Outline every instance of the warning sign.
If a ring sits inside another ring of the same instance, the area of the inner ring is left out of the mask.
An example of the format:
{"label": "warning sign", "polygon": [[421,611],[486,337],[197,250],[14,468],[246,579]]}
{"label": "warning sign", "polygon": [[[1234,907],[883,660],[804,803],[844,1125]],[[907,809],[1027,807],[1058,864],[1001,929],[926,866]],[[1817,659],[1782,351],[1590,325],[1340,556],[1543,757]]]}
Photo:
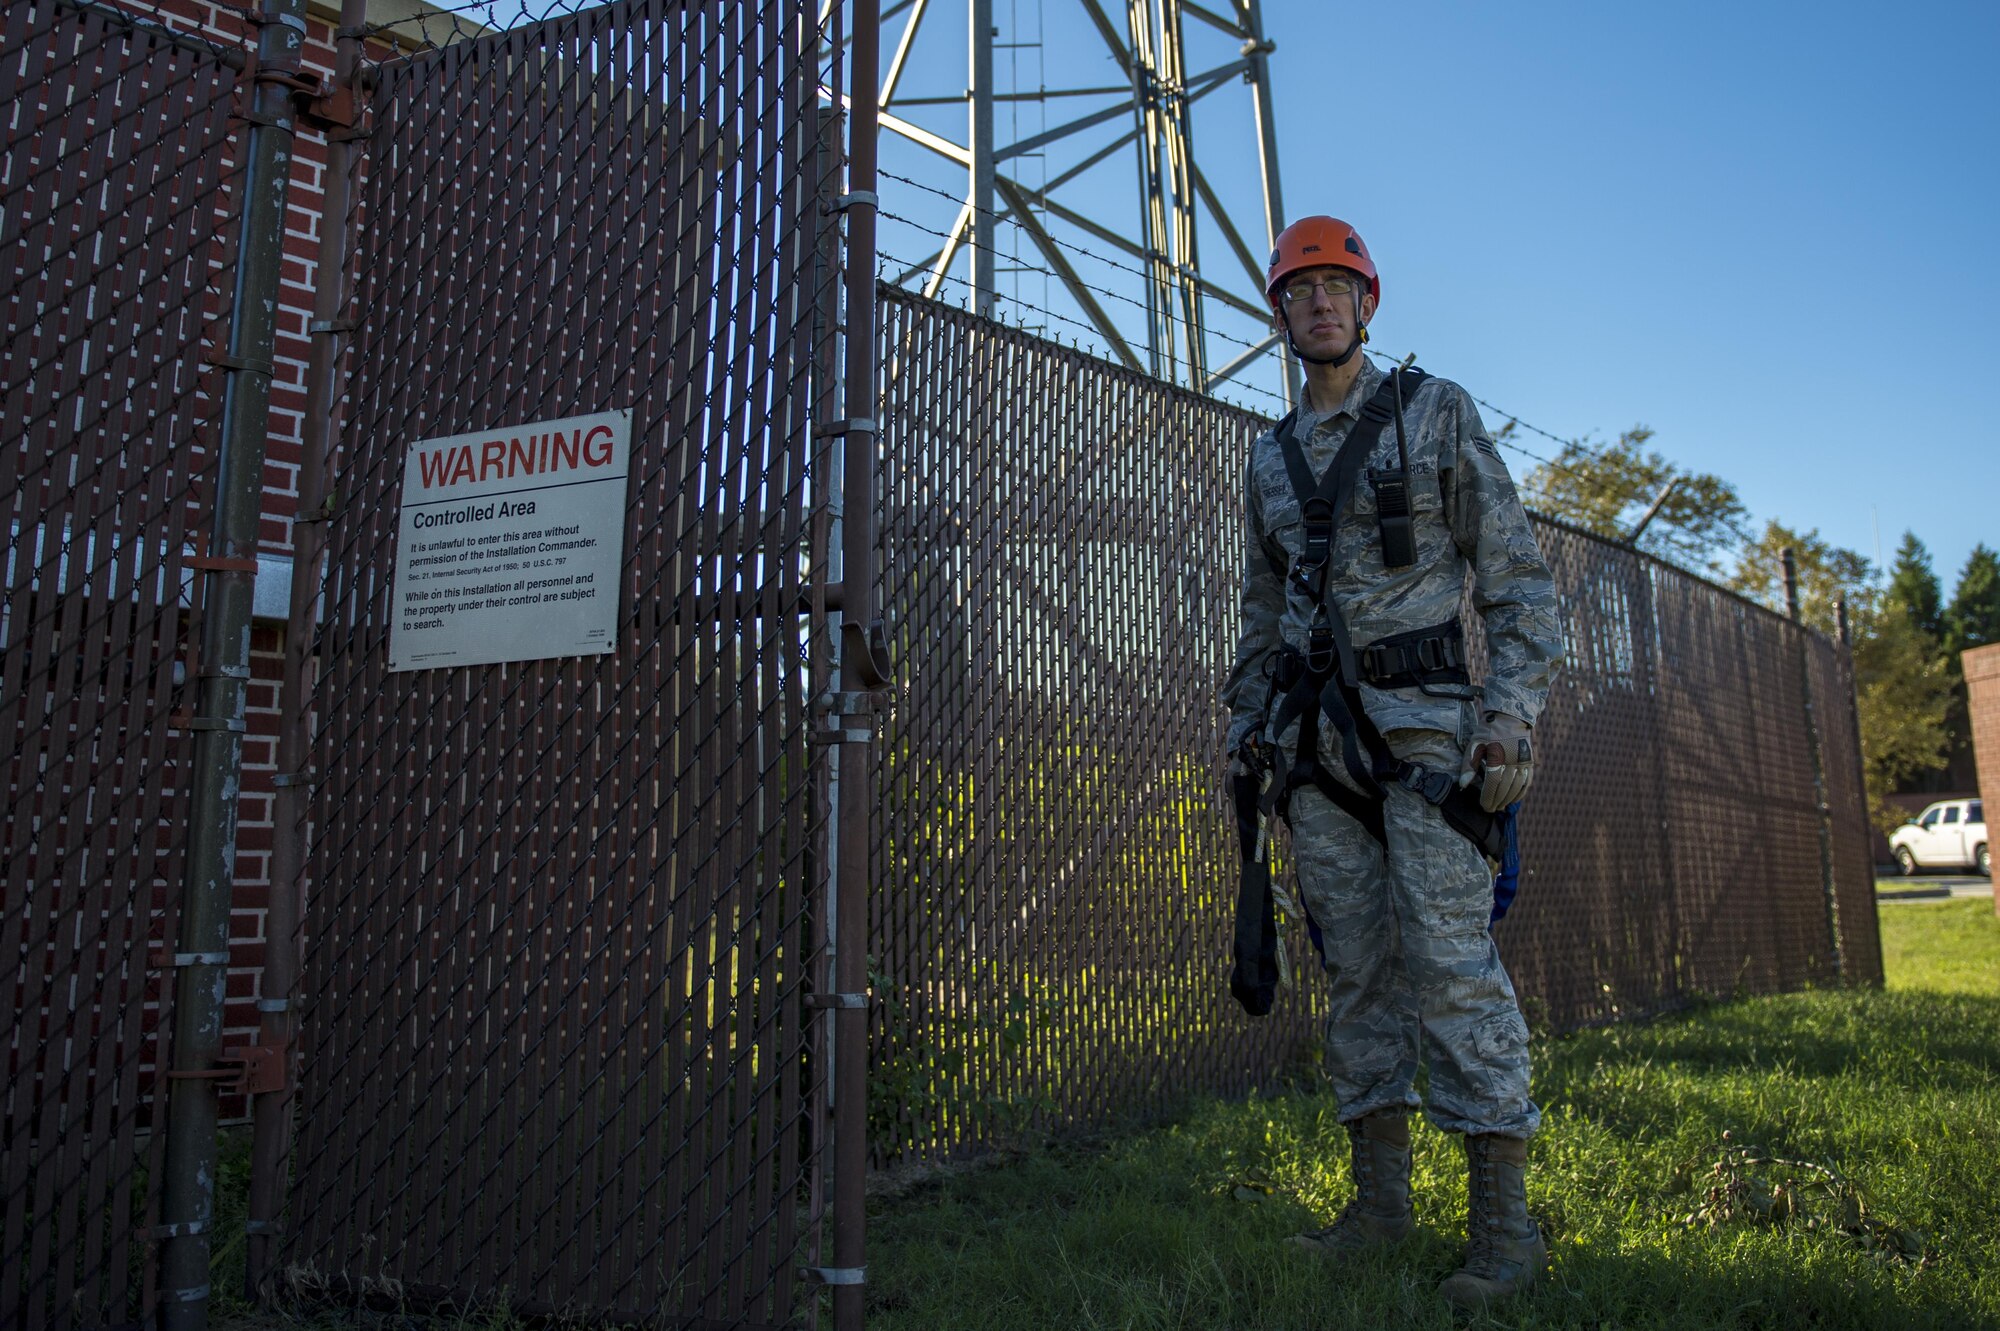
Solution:
{"label": "warning sign", "polygon": [[412,443],[405,464],[392,607],[390,669],[404,671],[606,653],[614,650],[624,538],[630,426],[630,411],[614,411]]}

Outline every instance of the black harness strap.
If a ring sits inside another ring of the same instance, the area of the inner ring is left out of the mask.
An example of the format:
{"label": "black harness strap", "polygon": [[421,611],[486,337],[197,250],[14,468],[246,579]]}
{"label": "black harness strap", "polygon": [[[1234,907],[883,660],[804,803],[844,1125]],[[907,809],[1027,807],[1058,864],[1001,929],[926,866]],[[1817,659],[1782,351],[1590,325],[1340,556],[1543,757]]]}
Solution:
{"label": "black harness strap", "polygon": [[1465,699],[1472,696],[1463,690],[1470,684],[1461,623],[1453,621],[1379,639],[1360,650],[1358,662],[1362,681],[1378,688],[1418,688],[1433,694],[1432,685],[1457,686],[1459,691],[1434,695]]}
{"label": "black harness strap", "polygon": [[[1483,811],[1474,792],[1459,788],[1453,774],[1433,771],[1396,758],[1362,703],[1358,683],[1389,687],[1469,684],[1460,627],[1455,623],[1392,636],[1356,652],[1347,628],[1326,587],[1336,533],[1337,516],[1386,425],[1400,415],[1400,397],[1413,393],[1427,377],[1422,370],[1392,371],[1368,401],[1325,476],[1314,477],[1296,433],[1296,414],[1288,414],[1274,432],[1302,514],[1303,548],[1288,574],[1289,583],[1313,608],[1305,653],[1281,647],[1272,677],[1273,697],[1283,697],[1267,733],[1275,740],[1296,720],[1300,726],[1296,761],[1278,771],[1265,797],[1266,814],[1288,814],[1292,792],[1307,783],[1366,827],[1379,842],[1385,840],[1382,806],[1386,784],[1400,785],[1438,808],[1448,824],[1497,860],[1502,842],[1495,815]],[[1405,501],[1395,513],[1381,506],[1384,473],[1373,472],[1384,553],[1412,562],[1405,465],[1401,470]],[[1359,791],[1335,779],[1318,761],[1319,717],[1323,713],[1340,734],[1343,764]]]}
{"label": "black harness strap", "polygon": [[1330,563],[1338,513],[1385,427],[1393,417],[1391,383],[1399,376],[1420,383],[1426,377],[1421,370],[1392,373],[1364,405],[1357,421],[1325,476],[1315,478],[1296,433],[1297,412],[1288,413],[1274,432],[1300,508],[1305,531],[1305,549],[1292,570],[1292,582],[1309,599],[1323,604],[1324,577]]}
{"label": "black harness strap", "polygon": [[[1259,799],[1261,772],[1243,771],[1232,786],[1244,866],[1235,919],[1232,993],[1253,1016],[1270,1012],[1277,988],[1277,942],[1268,863],[1261,854],[1260,817],[1289,817],[1292,795],[1309,784],[1387,847],[1384,810],[1388,785],[1408,789],[1438,809],[1443,820],[1499,865],[1492,920],[1502,917],[1518,886],[1519,860],[1513,831],[1516,805],[1500,815],[1485,812],[1474,790],[1460,788],[1455,775],[1397,759],[1365,707],[1358,687],[1417,688],[1435,696],[1472,699],[1462,629],[1456,621],[1387,637],[1356,651],[1343,617],[1327,589],[1339,512],[1385,427],[1393,418],[1398,428],[1398,468],[1368,473],[1375,490],[1379,535],[1386,567],[1402,567],[1414,562],[1415,536],[1408,496],[1408,461],[1399,400],[1426,380],[1422,370],[1396,371],[1371,395],[1325,477],[1314,477],[1296,434],[1296,414],[1288,414],[1276,429],[1276,438],[1302,514],[1304,547],[1288,571],[1272,566],[1313,609],[1304,653],[1285,645],[1268,656],[1264,667],[1271,684],[1260,732],[1274,741],[1297,722],[1296,758],[1287,765],[1276,743],[1267,748],[1279,764]],[[1321,716],[1333,724],[1340,736],[1341,761],[1352,784],[1337,779],[1319,760]],[[1318,946],[1321,932],[1308,911],[1308,925]],[[1436,684],[1462,691],[1438,692]]]}
{"label": "black harness strap", "polygon": [[[1398,449],[1398,467],[1386,470],[1369,469],[1369,478],[1376,494],[1378,527],[1385,566],[1389,568],[1407,567],[1416,560],[1409,488],[1409,467],[1403,415],[1402,375],[1392,372],[1390,381],[1395,387],[1393,403]],[[1421,383],[1422,377],[1419,371],[1416,383]]]}
{"label": "black harness strap", "polygon": [[1276,924],[1271,893],[1269,861],[1258,855],[1259,775],[1246,769],[1232,779],[1232,795],[1236,811],[1241,860],[1243,869],[1234,919],[1233,967],[1230,979],[1231,992],[1251,1016],[1263,1016],[1272,1009],[1278,985]]}
{"label": "black harness strap", "polygon": [[1300,726],[1296,761],[1287,766],[1280,753],[1272,784],[1266,793],[1264,810],[1267,815],[1288,817],[1291,794],[1299,786],[1311,784],[1338,807],[1363,824],[1380,843],[1384,838],[1381,789],[1374,776],[1373,753],[1363,755],[1359,733],[1343,698],[1337,698],[1341,711],[1332,718],[1342,739],[1344,766],[1361,790],[1355,790],[1333,778],[1319,762],[1320,691],[1300,684],[1305,678],[1303,658],[1294,653],[1281,656],[1273,691],[1284,690],[1284,701],[1267,732],[1274,736],[1282,734],[1296,718]]}

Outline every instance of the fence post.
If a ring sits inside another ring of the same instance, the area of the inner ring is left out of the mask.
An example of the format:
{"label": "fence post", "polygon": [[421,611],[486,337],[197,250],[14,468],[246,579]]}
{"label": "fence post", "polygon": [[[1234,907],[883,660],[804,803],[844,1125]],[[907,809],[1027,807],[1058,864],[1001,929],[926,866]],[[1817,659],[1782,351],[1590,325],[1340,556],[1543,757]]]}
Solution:
{"label": "fence post", "polygon": [[[810,667],[815,689],[838,690],[839,597],[837,586],[840,526],[835,516],[840,496],[842,438],[814,431],[811,475],[826,478],[827,495],[815,501],[808,547],[814,554],[810,635],[815,641]],[[833,913],[838,903],[839,828],[837,819],[841,746],[828,746],[813,770],[813,815],[820,833],[808,843],[810,869],[806,878],[816,891],[809,951],[818,961],[817,982],[830,992],[840,989],[832,968],[838,939]],[[812,260],[813,343],[811,420],[818,422],[839,418],[844,402],[843,363],[839,329],[842,288],[840,227],[833,223],[819,228]],[[809,1058],[817,1070],[806,1089],[816,1145],[826,1152],[810,1171],[810,1213],[813,1219],[812,1260],[820,1260],[830,1214],[830,1176],[836,1040],[833,1009],[821,1009],[811,1037]],[[847,119],[838,96],[818,111],[807,205],[829,214],[839,189]]]}
{"label": "fence post", "polygon": [[[1848,700],[1857,787],[1863,806],[1864,820],[1873,821],[1867,790],[1866,762],[1859,712],[1859,680],[1853,657],[1853,639],[1847,599],[1843,597],[1836,601],[1836,613],[1840,644],[1847,651],[1850,688]],[[1875,932],[1875,984],[1881,985],[1884,975],[1879,927]],[[1874,857],[1870,854],[1870,877],[1872,882]],[[1872,839],[1874,830],[1871,824],[1866,834]]]}
{"label": "fence post", "polygon": [[1798,629],[1799,670],[1817,814],[1823,902],[1826,915],[1828,943],[1836,977],[1844,979],[1845,971],[1833,867],[1831,813],[1824,752],[1812,680],[1810,629],[1803,625],[1795,551],[1787,546],[1781,552],[1784,591],[1788,616]]}
{"label": "fence post", "polygon": [[333,80],[326,92],[337,113],[329,119],[319,254],[301,436],[302,449],[277,747],[266,959],[259,998],[259,1045],[283,1049],[286,1073],[282,1090],[255,1097],[246,1244],[245,1296],[254,1301],[267,1280],[283,1208],[296,1092],[298,1014],[293,1003],[300,963],[302,907],[306,883],[304,844],[313,776],[307,769],[311,745],[310,696],[326,519],[326,454],[341,400],[335,381],[345,343],[351,171],[357,114],[343,93],[355,96],[367,0],[342,0]]}
{"label": "fence post", "polygon": [[[852,19],[850,152],[848,173],[845,350],[845,423],[841,473],[841,606],[843,615],[839,659],[842,690],[852,697],[883,684],[870,641],[878,628],[875,517],[878,440],[876,253],[880,0],[855,0]],[[845,1002],[832,1011],[835,1035],[832,1217],[834,1269],[821,1274],[831,1282],[835,1331],[860,1331],[864,1317],[868,1010]],[[843,744],[841,777],[834,814],[838,835],[834,970],[840,995],[862,995],[867,989],[868,895],[872,877],[870,819],[876,772],[866,746]]]}
{"label": "fence post", "polygon": [[1651,728],[1647,738],[1654,756],[1652,763],[1656,816],[1651,830],[1657,833],[1660,859],[1664,867],[1665,904],[1670,937],[1667,982],[1671,987],[1671,1005],[1678,1008],[1686,1001],[1687,935],[1680,913],[1681,886],[1674,855],[1676,841],[1671,824],[1672,794],[1668,779],[1668,738],[1661,693],[1662,668],[1660,635],[1652,628],[1658,623],[1659,609],[1652,561],[1634,551],[1634,577],[1642,598],[1636,624],[1646,627],[1633,635],[1636,643],[1642,644],[1646,673],[1647,718]]}
{"label": "fence post", "polygon": [[206,1327],[220,1084],[217,1064],[222,1041],[254,593],[273,354],[293,132],[292,91],[297,84],[305,36],[304,0],[264,0],[242,172],[235,285],[231,295],[226,354],[215,358],[226,372],[208,551],[186,561],[203,572],[197,706],[185,725],[194,732],[186,875],[173,960],[178,967],[161,1203],[161,1325],[167,1331]]}

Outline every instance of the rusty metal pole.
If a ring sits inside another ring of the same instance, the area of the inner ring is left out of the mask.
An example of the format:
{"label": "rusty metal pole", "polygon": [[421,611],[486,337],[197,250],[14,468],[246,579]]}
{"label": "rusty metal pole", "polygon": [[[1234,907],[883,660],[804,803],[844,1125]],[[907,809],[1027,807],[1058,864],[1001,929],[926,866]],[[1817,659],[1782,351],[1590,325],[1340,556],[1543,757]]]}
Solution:
{"label": "rusty metal pole", "polygon": [[[848,193],[843,202],[847,225],[845,344],[845,424],[841,502],[842,592],[841,691],[851,700],[883,684],[876,579],[875,497],[877,470],[877,309],[876,302],[880,0],[855,0],[852,16],[851,106]],[[835,816],[838,825],[835,978],[839,993],[833,1013],[835,1035],[832,1220],[834,1268],[828,1272],[836,1331],[861,1331],[864,1313],[868,1012],[866,1007],[868,900],[872,880],[870,814],[876,782],[870,747],[844,742]]]}
{"label": "rusty metal pole", "polygon": [[217,359],[226,371],[208,554],[188,561],[204,571],[197,704],[187,724],[194,734],[186,872],[173,960],[177,971],[161,1202],[161,1327],[166,1331],[199,1331],[207,1322],[220,1089],[217,1064],[222,1042],[256,568],[274,346],[293,136],[292,93],[298,81],[306,32],[303,0],[264,0],[242,175],[237,261],[225,354]]}
{"label": "rusty metal pole", "polygon": [[267,948],[259,1001],[259,1045],[284,1050],[284,1088],[254,1098],[245,1282],[245,1297],[256,1301],[267,1280],[286,1197],[286,1179],[293,1126],[298,1020],[294,998],[300,962],[302,908],[306,884],[303,850],[312,777],[306,769],[310,751],[310,697],[327,498],[328,454],[342,400],[336,386],[347,326],[349,218],[361,44],[367,0],[343,0],[332,83],[319,103],[328,131],[319,258],[301,438],[302,452],[276,758],[271,888],[267,919]]}

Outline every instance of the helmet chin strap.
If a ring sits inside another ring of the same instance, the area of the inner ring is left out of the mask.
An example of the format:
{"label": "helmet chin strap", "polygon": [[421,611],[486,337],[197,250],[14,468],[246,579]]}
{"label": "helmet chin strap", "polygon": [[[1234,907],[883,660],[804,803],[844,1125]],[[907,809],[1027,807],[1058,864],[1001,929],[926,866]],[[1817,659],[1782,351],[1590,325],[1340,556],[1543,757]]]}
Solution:
{"label": "helmet chin strap", "polygon": [[1287,345],[1295,356],[1308,363],[1336,367],[1343,366],[1353,359],[1369,339],[1366,323],[1360,322],[1361,300],[1358,292],[1355,298],[1355,313],[1358,332],[1347,348],[1335,357],[1318,357],[1309,355],[1300,348],[1291,332],[1288,315],[1282,315]]}
{"label": "helmet chin strap", "polygon": [[1332,357],[1318,357],[1307,354],[1298,345],[1292,335],[1287,321],[1286,338],[1289,347],[1298,358],[1309,363],[1337,367],[1345,365],[1357,354],[1368,340],[1366,325],[1361,326],[1357,335],[1344,352]]}

